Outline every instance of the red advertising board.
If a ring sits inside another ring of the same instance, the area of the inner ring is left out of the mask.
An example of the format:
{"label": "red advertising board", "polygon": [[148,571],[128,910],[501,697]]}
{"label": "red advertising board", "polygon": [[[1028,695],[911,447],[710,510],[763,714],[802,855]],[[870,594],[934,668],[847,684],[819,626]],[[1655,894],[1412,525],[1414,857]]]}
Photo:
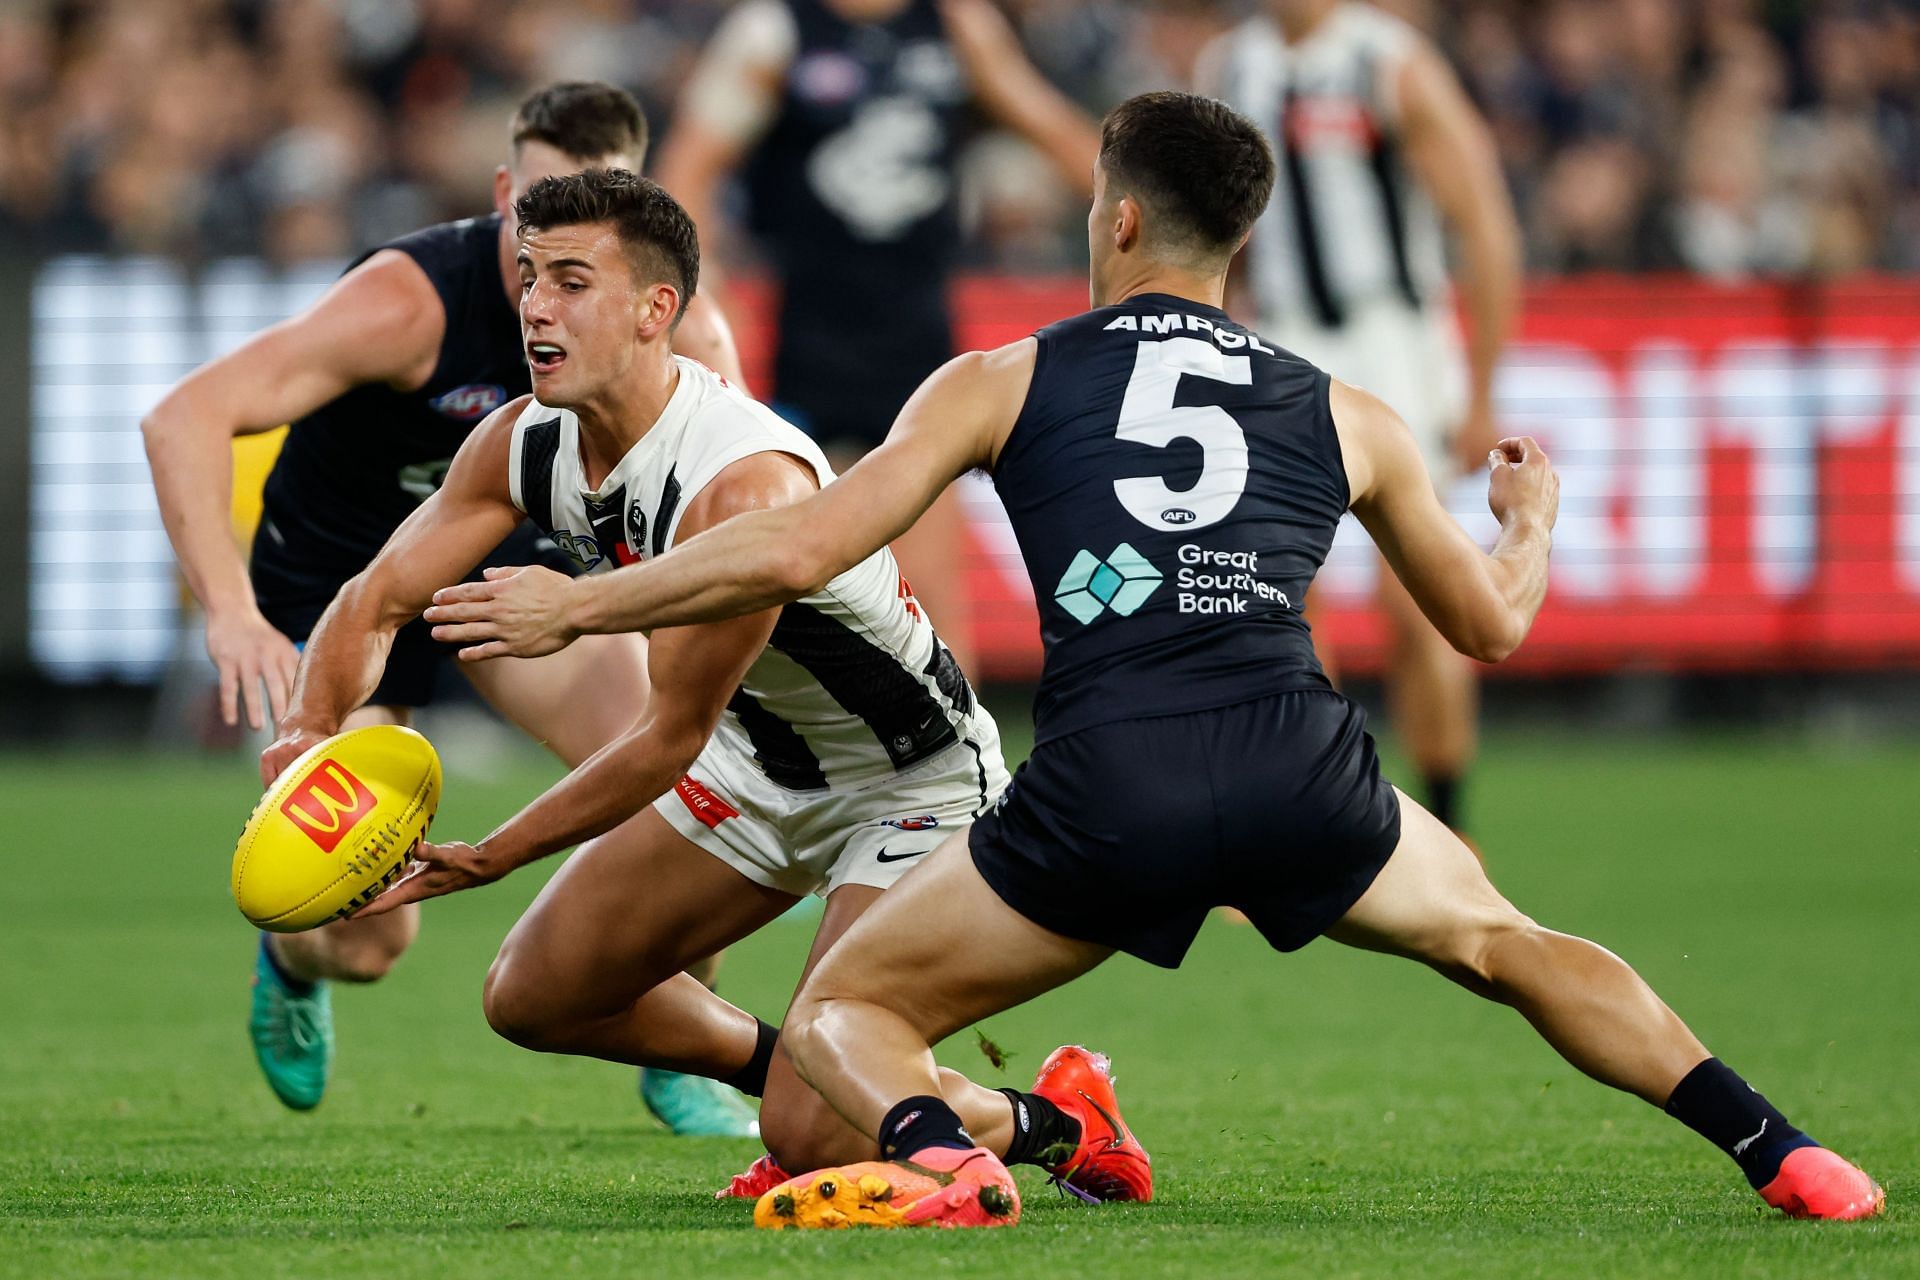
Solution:
{"label": "red advertising board", "polygon": [[[1563,473],[1551,595],[1528,642],[1502,670],[1549,673],[1620,669],[1801,669],[1920,665],[1920,281],[1863,280],[1821,285],[1720,286],[1678,279],[1619,278],[1542,282],[1529,290],[1521,330],[1500,375],[1496,398],[1504,428],[1538,436]],[[975,643],[983,675],[1020,678],[1037,672],[1039,653],[1032,595],[988,487],[968,488]],[[953,301],[963,347],[995,346],[1087,305],[1084,281],[975,277],[961,281]],[[1345,527],[1318,588],[1321,624],[1348,671],[1378,669],[1384,630],[1368,602],[1376,567],[1363,535]],[[766,293],[740,284],[732,302],[755,389],[769,390]],[[1449,501],[1477,536],[1492,538],[1480,482],[1466,480]]]}

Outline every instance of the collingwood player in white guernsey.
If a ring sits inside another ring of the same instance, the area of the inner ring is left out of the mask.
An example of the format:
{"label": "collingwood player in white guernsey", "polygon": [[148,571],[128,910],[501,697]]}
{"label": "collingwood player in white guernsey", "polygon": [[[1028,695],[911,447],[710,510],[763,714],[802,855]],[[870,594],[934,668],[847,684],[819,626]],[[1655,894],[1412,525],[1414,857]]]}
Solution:
{"label": "collingwood player in white guernsey", "polygon": [[[966,825],[1005,785],[996,727],[919,606],[890,551],[883,550],[779,613],[771,634],[727,702],[711,740],[676,789],[655,803],[669,824],[753,880],[797,893],[854,882],[883,888],[902,872],[916,842],[907,832]],[[659,418],[597,483],[589,475],[578,414],[530,400],[512,428],[508,472],[513,503],[590,573],[653,557],[675,546],[690,506],[728,466],[764,453],[798,461],[820,485],[834,478],[825,456],[809,437],[696,361],[675,357],[678,382]]]}
{"label": "collingwood player in white guernsey", "polygon": [[[872,1156],[875,1145],[836,1117],[774,1051],[774,1030],[684,975],[683,969],[773,920],[810,891],[828,897],[810,967],[883,889],[995,802],[1007,781],[994,725],[924,617],[888,551],[879,550],[798,603],[725,623],[655,630],[647,649],[652,693],[630,729],[482,841],[421,846],[412,870],[362,915],[488,883],[531,861],[584,841],[512,931],[487,977],[485,1015],[500,1034],[527,1047],[702,1074],[762,1097],[762,1137],[789,1168]],[[494,412],[459,451],[444,483],[340,594],[312,635],[269,765],[279,765],[327,735],[372,691],[393,633],[529,516],[590,571],[651,558],[739,513],[798,502],[833,479],[818,447],[699,363],[673,356],[668,341],[698,280],[698,242],[687,214],[658,186],[623,170],[598,169],[534,184],[519,202],[522,330],[535,392]],[[1032,1102],[954,1080],[976,1134],[1018,1158]],[[495,569],[491,575],[545,575],[557,591],[574,579],[547,569]]]}
{"label": "collingwood player in white guernsey", "polygon": [[[1440,55],[1405,21],[1357,0],[1265,0],[1262,11],[1217,41],[1201,59],[1199,88],[1224,99],[1269,131],[1279,164],[1276,194],[1250,235],[1241,274],[1255,320],[1271,340],[1383,399],[1406,420],[1439,487],[1483,464],[1498,438],[1492,407],[1493,376],[1517,306],[1521,259],[1519,232],[1489,132]],[[1450,827],[1461,827],[1458,785],[1475,752],[1477,701],[1475,670],[1428,623],[1393,574],[1381,572],[1378,596],[1390,628],[1389,687],[1394,723],[1425,784],[1427,806]],[[1464,361],[1446,273],[1442,221],[1453,231],[1466,329]]]}

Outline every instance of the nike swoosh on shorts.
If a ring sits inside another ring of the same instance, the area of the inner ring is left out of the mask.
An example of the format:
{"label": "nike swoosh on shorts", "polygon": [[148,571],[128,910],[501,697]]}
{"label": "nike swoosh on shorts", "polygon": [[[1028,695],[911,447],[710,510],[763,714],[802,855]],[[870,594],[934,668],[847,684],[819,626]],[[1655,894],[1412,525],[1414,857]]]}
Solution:
{"label": "nike swoosh on shorts", "polygon": [[922,856],[931,850],[924,849],[906,853],[890,854],[884,848],[877,854],[875,860],[881,863],[889,863]]}

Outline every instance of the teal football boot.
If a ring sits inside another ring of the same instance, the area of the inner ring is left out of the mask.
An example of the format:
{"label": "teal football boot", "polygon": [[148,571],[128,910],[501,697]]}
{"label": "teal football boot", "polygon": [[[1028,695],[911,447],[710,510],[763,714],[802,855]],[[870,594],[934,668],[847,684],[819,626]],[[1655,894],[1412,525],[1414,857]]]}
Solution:
{"label": "teal football boot", "polygon": [[642,1068],[639,1074],[639,1092],[649,1111],[675,1134],[685,1136],[757,1137],[759,1133],[758,1115],[743,1095],[729,1086],[707,1078],[658,1069]]}
{"label": "teal football boot", "polygon": [[317,1107],[326,1089],[334,1048],[329,988],[326,982],[317,980],[300,993],[291,988],[267,953],[268,937],[263,933],[256,959],[249,1030],[257,1060],[272,1091],[287,1108],[304,1111]]}

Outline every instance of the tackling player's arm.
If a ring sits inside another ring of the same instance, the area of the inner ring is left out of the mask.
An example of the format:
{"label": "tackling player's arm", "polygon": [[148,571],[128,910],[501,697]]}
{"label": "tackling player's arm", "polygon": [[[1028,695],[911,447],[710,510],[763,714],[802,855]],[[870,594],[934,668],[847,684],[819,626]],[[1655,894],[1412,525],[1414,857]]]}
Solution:
{"label": "tackling player's arm", "polygon": [[1406,162],[1453,231],[1460,262],[1458,281],[1467,319],[1469,402],[1455,438],[1455,456],[1465,470],[1475,467],[1497,440],[1491,396],[1497,364],[1518,310],[1522,257],[1519,227],[1490,130],[1441,56],[1423,43],[1403,62],[1396,80]]}
{"label": "tackling player's arm", "polygon": [[[528,863],[611,830],[658,798],[686,772],[711,736],[729,699],[768,641],[779,614],[776,608],[725,621],[654,631],[647,648],[652,693],[643,716],[629,732],[609,744],[478,844],[423,845],[410,872],[360,914],[373,916],[407,903],[489,883]],[[681,523],[681,535],[702,531],[740,514],[793,504],[815,492],[815,480],[806,468],[788,455],[762,452],[730,465],[695,497]]]}
{"label": "tackling player's arm", "polygon": [[431,375],[444,331],[444,312],[426,275],[410,257],[385,250],[347,274],[308,310],[261,333],[181,380],[146,416],[141,426],[162,516],[185,578],[207,614],[207,649],[219,672],[223,717],[232,725],[241,702],[253,728],[281,715],[298,655],[294,645],[261,616],[231,525],[234,437],[268,430],[303,416],[356,386],[375,383],[414,387]]}
{"label": "tackling player's arm", "polygon": [[262,755],[262,780],[268,783],[304,749],[338,732],[345,717],[364,703],[377,687],[396,631],[424,609],[436,587],[463,577],[516,527],[522,517],[508,492],[509,452],[513,424],[531,397],[521,397],[494,411],[468,438],[454,458],[442,486],[401,524],[367,568],[343,586],[310,635],[276,739]]}
{"label": "tackling player's arm", "polygon": [[1488,663],[1503,660],[1522,643],[1546,595],[1552,527],[1557,516],[1559,480],[1542,448],[1530,437],[1504,439],[1490,454],[1489,506],[1502,528],[1491,552],[1482,551],[1441,505],[1414,438],[1398,414],[1371,394],[1335,380],[1331,385],[1330,402],[1349,482],[1351,508],[1425,615],[1459,652]]}
{"label": "tackling player's arm", "polygon": [[459,655],[466,660],[552,653],[582,634],[646,630],[738,616],[809,595],[907,530],[954,479],[977,467],[991,467],[1020,412],[1033,372],[1037,343],[1031,337],[990,352],[960,355],[929,377],[904,407],[884,443],[819,493],[790,506],[742,515],[679,545],[656,560],[577,580],[536,568],[490,571],[486,581],[442,589],[426,615],[436,638],[466,644]]}
{"label": "tackling player's arm", "polygon": [[942,21],[981,107],[998,122],[1022,136],[1051,161],[1071,188],[1083,197],[1092,195],[1092,168],[1100,146],[1099,126],[1041,74],[1028,58],[1010,21],[990,0],[940,0]]}

